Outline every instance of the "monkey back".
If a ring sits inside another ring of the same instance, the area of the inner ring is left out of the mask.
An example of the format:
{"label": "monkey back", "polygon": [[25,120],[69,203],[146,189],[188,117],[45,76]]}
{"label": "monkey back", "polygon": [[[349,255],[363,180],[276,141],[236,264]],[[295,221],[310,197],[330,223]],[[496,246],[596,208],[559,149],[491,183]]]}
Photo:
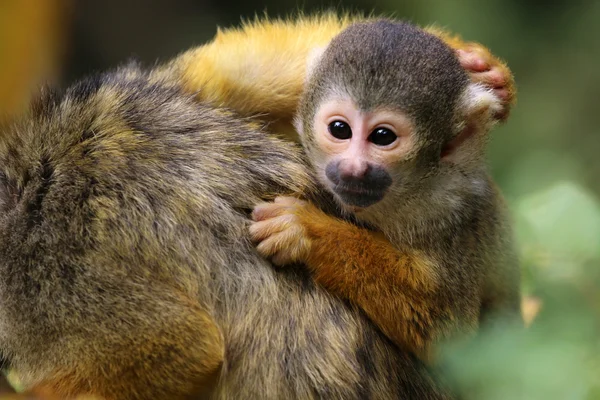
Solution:
{"label": "monkey back", "polygon": [[[298,147],[270,136],[226,110],[209,108],[180,90],[177,81],[130,66],[80,82],[61,95],[47,91],[24,119],[2,130],[0,143],[0,350],[28,385],[37,384],[59,368],[85,362],[103,374],[101,364],[109,354],[127,362],[129,352],[139,344],[140,332],[185,322],[170,305],[179,293],[193,300],[193,307],[207,310],[218,325],[225,342],[225,360],[214,398],[231,398],[446,398],[433,379],[433,374],[412,357],[399,351],[361,313],[318,287],[299,270],[277,271],[258,255],[247,235],[248,213],[255,204],[279,194],[310,193],[312,179]],[[197,331],[199,342],[205,332]]]}

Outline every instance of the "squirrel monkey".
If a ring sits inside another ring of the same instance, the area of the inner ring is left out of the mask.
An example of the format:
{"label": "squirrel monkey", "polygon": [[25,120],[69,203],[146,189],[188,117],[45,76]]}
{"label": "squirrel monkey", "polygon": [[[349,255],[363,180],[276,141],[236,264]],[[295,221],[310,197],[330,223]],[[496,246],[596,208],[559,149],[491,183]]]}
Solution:
{"label": "squirrel monkey", "polygon": [[[363,313],[351,307],[298,270],[275,271],[256,250],[247,233],[253,205],[280,195],[292,195],[314,199],[320,208],[328,205],[314,186],[316,181],[297,145],[262,132],[257,123],[201,97],[216,89],[208,84],[198,100],[190,96],[189,66],[201,60],[184,56],[166,66],[146,71],[133,64],[77,83],[61,94],[46,90],[20,120],[0,126],[0,351],[12,375],[27,391],[47,400],[86,397],[106,399],[279,398],[315,399],[319,398],[376,399],[412,398],[445,399],[453,397],[433,370],[391,343]],[[470,283],[450,275],[457,288]],[[262,40],[255,50],[261,55]]]}
{"label": "squirrel monkey", "polygon": [[[351,189],[334,195],[345,211],[380,234],[331,217],[310,204],[293,198],[280,198],[274,204],[257,206],[254,215],[258,221],[251,229],[260,251],[278,264],[301,261],[307,264],[316,280],[331,291],[360,305],[391,339],[430,361],[431,345],[457,331],[474,332],[489,310],[519,319],[519,270],[513,255],[502,198],[485,171],[483,152],[485,134],[495,120],[505,121],[515,96],[514,82],[508,68],[479,44],[465,42],[437,28],[425,28],[455,50],[462,67],[470,72],[472,81],[480,85],[470,85],[450,51],[429,35],[411,30],[387,38],[382,31],[398,29],[395,25],[363,30],[348,43],[332,37],[359,19],[326,15],[294,21],[259,22],[218,34],[214,42],[181,55],[184,87],[193,92],[198,84],[212,88],[198,93],[203,100],[233,108],[246,115],[260,114],[273,125],[272,131],[286,130],[298,108],[305,147],[323,186],[330,189],[335,186]],[[383,95],[410,80],[430,84],[423,65],[403,66],[404,79],[390,74],[401,59],[417,57],[425,65],[441,63],[436,72],[442,89],[452,82],[448,76],[458,75],[448,98],[436,99],[433,91],[425,97],[419,87],[413,89],[422,103],[410,104],[411,91],[399,105]],[[331,127],[313,128],[313,115],[329,108],[350,113]],[[417,121],[405,111],[423,108],[422,113],[433,112],[440,104],[446,107],[445,114],[437,113],[427,121]],[[321,86],[330,86],[339,92],[330,105],[320,98]],[[325,54],[335,52],[335,62],[318,60],[319,50],[330,44]],[[371,47],[388,56],[378,58],[382,65],[369,64]],[[378,131],[362,131],[377,126],[378,119],[395,120],[396,128],[383,124]],[[302,90],[307,79],[307,58],[314,70],[304,94]],[[367,73],[354,71],[367,62],[378,81]],[[388,107],[386,111],[364,114],[365,108]],[[423,56],[422,44],[433,52],[429,59]],[[351,116],[362,136],[353,135]],[[372,104],[354,105],[366,96]],[[403,33],[414,40],[401,41]],[[243,60],[225,65],[225,60]],[[347,71],[351,78],[342,79]]]}
{"label": "squirrel monkey", "polygon": [[520,315],[519,270],[509,243],[510,234],[502,198],[485,169],[484,152],[487,132],[498,115],[503,115],[502,101],[486,88],[471,82],[450,48],[436,37],[408,24],[382,20],[352,25],[334,38],[313,67],[299,106],[297,126],[307,153],[320,184],[332,193],[340,207],[372,230],[333,217],[307,202],[288,197],[256,207],[251,232],[261,254],[271,257],[275,264],[305,263],[316,281],[332,292],[356,304],[394,341],[427,361],[435,360],[435,344],[461,334],[475,334],[482,318],[503,317],[518,320]]}

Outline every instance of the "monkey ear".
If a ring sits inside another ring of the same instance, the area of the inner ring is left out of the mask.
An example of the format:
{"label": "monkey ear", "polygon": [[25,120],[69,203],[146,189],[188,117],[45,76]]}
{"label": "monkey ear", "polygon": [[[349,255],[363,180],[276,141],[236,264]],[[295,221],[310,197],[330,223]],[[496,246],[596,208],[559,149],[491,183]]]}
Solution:
{"label": "monkey ear", "polygon": [[[500,99],[494,95],[493,91],[479,84],[474,83],[470,83],[465,90],[460,99],[457,112],[457,120],[456,127],[457,135],[442,148],[441,155],[442,159],[457,162],[464,162],[470,158],[477,157],[483,149],[482,147],[486,135],[493,126],[499,120],[495,117],[502,109],[502,103]],[[476,142],[482,146],[467,145],[467,141],[472,143],[473,139],[478,139]]]}

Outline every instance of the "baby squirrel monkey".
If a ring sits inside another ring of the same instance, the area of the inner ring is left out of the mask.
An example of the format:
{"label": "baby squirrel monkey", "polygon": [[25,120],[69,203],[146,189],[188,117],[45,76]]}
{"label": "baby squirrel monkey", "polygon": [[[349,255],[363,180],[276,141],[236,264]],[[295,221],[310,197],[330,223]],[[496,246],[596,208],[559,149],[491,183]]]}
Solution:
{"label": "baby squirrel monkey", "polygon": [[520,319],[519,270],[510,243],[510,232],[501,196],[486,170],[484,158],[486,135],[493,123],[506,115],[500,96],[477,84],[471,83],[452,50],[436,37],[408,24],[381,20],[352,25],[332,40],[314,66],[301,99],[296,122],[307,154],[321,185],[332,193],[342,210],[373,230],[335,218],[307,202],[289,197],[277,198],[274,203],[256,206],[251,233],[260,253],[279,265],[300,262],[307,266],[316,281],[333,293],[360,306],[388,337],[427,361],[435,360],[435,344],[456,336],[475,333],[482,319],[503,317],[515,320]]}
{"label": "baby squirrel monkey", "polygon": [[[519,269],[513,256],[502,198],[485,171],[483,147],[486,132],[495,120],[505,121],[515,97],[514,81],[508,67],[479,44],[466,42],[434,27],[423,29],[438,37],[455,50],[462,67],[469,71],[474,82],[489,88],[494,98],[470,85],[453,111],[465,113],[462,117],[446,112],[446,125],[466,123],[468,128],[451,140],[446,137],[456,132],[453,128],[438,136],[422,121],[415,127],[424,133],[411,132],[412,116],[391,112],[403,129],[400,138],[387,146],[397,151],[372,151],[380,148],[362,131],[362,146],[356,146],[356,131],[350,139],[335,139],[350,143],[354,150],[343,153],[329,142],[326,128],[313,133],[308,112],[300,119],[309,126],[304,133],[304,143],[325,187],[332,186],[324,157],[327,153],[337,164],[329,164],[329,174],[334,182],[345,176],[353,183],[355,174],[381,172],[382,168],[373,171],[364,160],[391,170],[390,176],[396,179],[387,191],[368,196],[344,193],[346,200],[335,194],[343,208],[360,221],[381,232],[377,234],[330,217],[310,205],[295,199],[283,198],[256,208],[255,219],[262,220],[280,216],[276,221],[259,222],[252,228],[255,238],[262,241],[258,248],[277,263],[304,260],[315,273],[316,279],[332,291],[359,304],[390,337],[429,360],[431,344],[459,328],[472,332],[493,311],[519,320]],[[186,90],[194,92],[200,90],[199,97],[211,103],[230,107],[245,115],[259,115],[271,124],[272,132],[291,131],[291,121],[298,109],[307,75],[307,58],[314,58],[315,49],[327,46],[333,37],[351,24],[371,20],[326,14],[292,21],[263,21],[247,24],[242,28],[220,32],[212,43],[183,54],[175,63]],[[378,43],[356,40],[365,47],[356,49],[346,43],[340,53],[363,52]],[[420,45],[402,49],[390,44],[386,51],[411,57],[412,50],[419,52]],[[346,201],[374,201],[379,195],[383,200],[360,211]],[[330,251],[340,246],[356,251],[363,261],[351,259],[350,253]],[[405,77],[425,78],[421,65],[416,65]],[[370,78],[355,73],[356,82],[341,82],[351,88]],[[305,108],[312,89],[319,87],[313,76],[303,104]],[[371,66],[384,77],[391,71],[383,64]],[[342,131],[353,126],[346,120],[334,128]],[[381,130],[376,140],[390,140],[387,131]],[[407,174],[400,189],[396,178],[401,172]],[[439,147],[441,152],[430,157],[429,149]],[[377,123],[358,115],[359,123]],[[456,60],[450,56],[450,65],[456,74]],[[439,73],[441,80],[446,73],[445,66]],[[328,71],[320,72],[326,82]],[[445,121],[441,114],[434,120]],[[424,254],[427,258],[411,259]],[[286,234],[277,234],[283,227]],[[441,49],[448,59],[447,49]]]}

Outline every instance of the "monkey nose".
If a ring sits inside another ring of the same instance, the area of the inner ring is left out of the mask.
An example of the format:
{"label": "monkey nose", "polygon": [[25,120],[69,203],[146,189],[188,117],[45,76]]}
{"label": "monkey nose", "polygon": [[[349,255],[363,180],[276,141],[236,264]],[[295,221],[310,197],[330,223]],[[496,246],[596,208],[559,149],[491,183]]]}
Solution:
{"label": "monkey nose", "polygon": [[369,172],[370,166],[367,162],[360,160],[355,160],[348,159],[340,161],[338,166],[339,178],[343,181],[347,181],[362,180],[367,174]]}

